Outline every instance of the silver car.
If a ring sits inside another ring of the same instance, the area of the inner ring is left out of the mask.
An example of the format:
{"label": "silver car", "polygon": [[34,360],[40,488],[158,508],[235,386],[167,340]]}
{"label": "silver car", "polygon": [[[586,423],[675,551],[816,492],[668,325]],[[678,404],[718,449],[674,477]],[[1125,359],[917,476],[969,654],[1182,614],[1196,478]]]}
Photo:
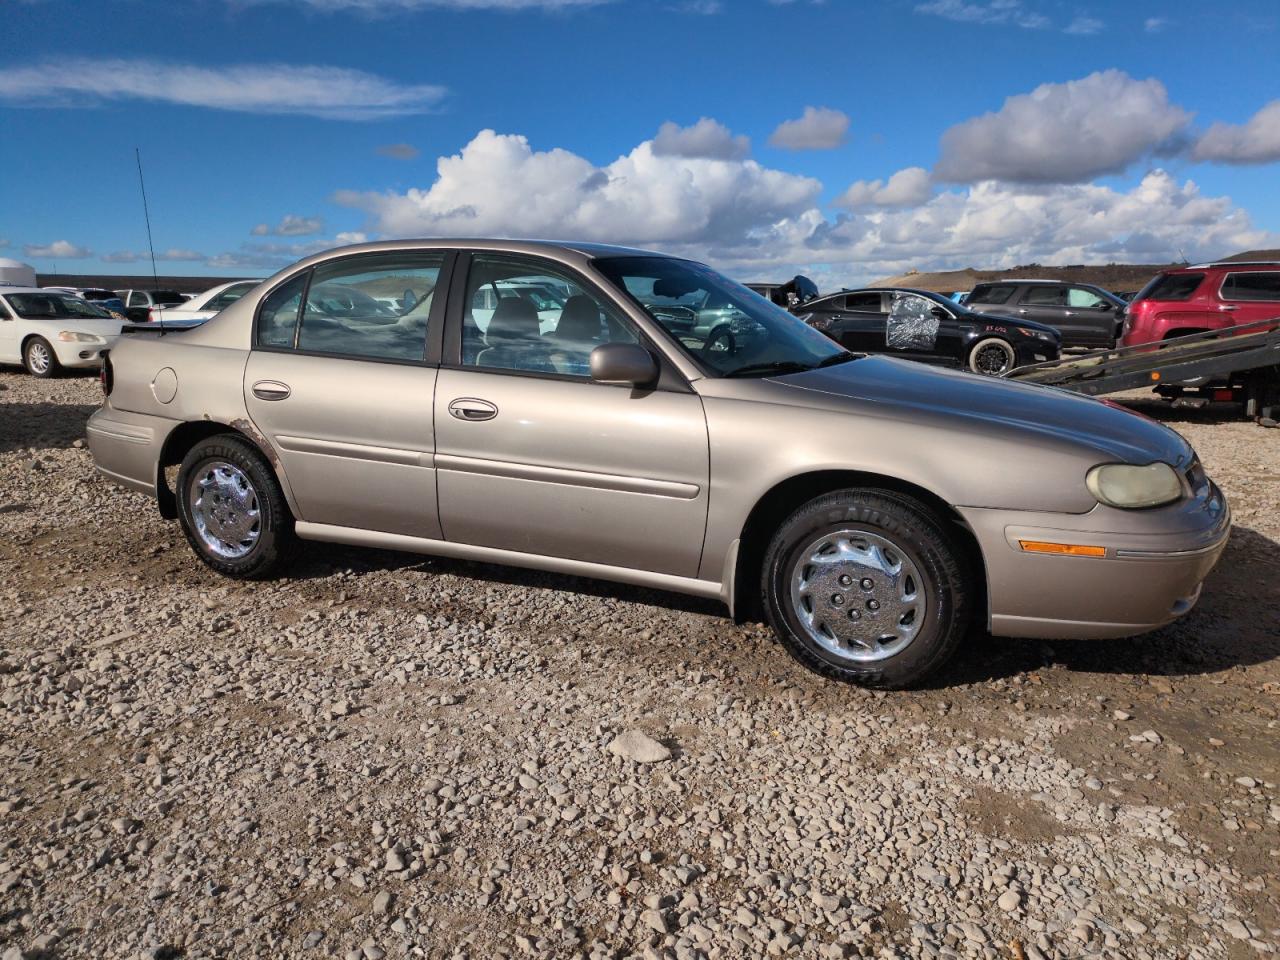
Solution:
{"label": "silver car", "polygon": [[[895,359],[854,355],[769,301],[698,263],[652,253],[590,244],[427,240],[366,244],[316,255],[280,272],[197,329],[127,334],[109,355],[103,378],[108,397],[87,428],[97,467],[106,477],[156,498],[163,516],[179,520],[197,556],[226,577],[264,577],[281,568],[298,538],[506,563],[718,598],[739,618],[764,614],[795,658],[826,676],[878,687],[908,686],[940,667],[975,626],[1008,637],[1120,637],[1154,629],[1190,611],[1230,532],[1229,507],[1182,437],[1149,419],[1083,396]],[[699,315],[730,311],[754,332],[750,337],[716,338],[663,307],[677,301]],[[556,291],[555,318],[528,290]]]}

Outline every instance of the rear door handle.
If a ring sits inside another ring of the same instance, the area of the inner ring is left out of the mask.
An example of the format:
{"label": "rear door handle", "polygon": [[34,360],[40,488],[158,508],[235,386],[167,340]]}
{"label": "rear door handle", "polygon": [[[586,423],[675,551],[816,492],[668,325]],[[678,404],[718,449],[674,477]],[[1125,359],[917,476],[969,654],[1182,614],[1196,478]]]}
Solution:
{"label": "rear door handle", "polygon": [[1238,309],[1238,307],[1233,305],[1220,305],[1218,309],[1223,312],[1234,311]]}
{"label": "rear door handle", "polygon": [[277,401],[286,399],[292,394],[289,386],[281,382],[269,380],[263,380],[255,383],[252,387],[252,391],[255,397],[265,401]]}
{"label": "rear door handle", "polygon": [[448,407],[450,414],[457,419],[474,422],[490,420],[496,417],[498,413],[496,405],[484,400],[473,398],[458,398],[451,402]]}

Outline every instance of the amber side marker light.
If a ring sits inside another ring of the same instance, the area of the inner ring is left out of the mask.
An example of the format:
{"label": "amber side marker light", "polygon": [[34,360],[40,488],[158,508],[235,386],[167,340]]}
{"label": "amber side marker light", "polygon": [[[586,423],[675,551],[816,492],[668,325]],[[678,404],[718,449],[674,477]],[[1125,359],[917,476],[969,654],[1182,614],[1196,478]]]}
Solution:
{"label": "amber side marker light", "polygon": [[1105,557],[1106,548],[1102,546],[1058,543],[1023,540],[1018,540],[1023,551],[1028,552],[1056,555],[1075,556],[1101,558]]}

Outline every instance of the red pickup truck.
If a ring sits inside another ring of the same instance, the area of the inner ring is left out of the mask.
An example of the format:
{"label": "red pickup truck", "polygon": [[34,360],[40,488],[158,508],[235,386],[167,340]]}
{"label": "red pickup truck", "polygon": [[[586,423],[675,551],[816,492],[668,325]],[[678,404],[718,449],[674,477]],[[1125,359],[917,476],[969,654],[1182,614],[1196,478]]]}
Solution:
{"label": "red pickup truck", "polygon": [[1120,345],[1131,346],[1280,317],[1280,261],[1259,262],[1220,262],[1167,270],[1157,275],[1125,309]]}

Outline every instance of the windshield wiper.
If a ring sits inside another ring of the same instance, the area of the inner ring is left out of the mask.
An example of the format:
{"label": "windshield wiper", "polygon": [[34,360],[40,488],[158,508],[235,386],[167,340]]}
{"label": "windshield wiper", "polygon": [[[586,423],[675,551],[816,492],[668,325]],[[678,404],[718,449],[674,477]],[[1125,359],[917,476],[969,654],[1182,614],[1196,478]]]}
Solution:
{"label": "windshield wiper", "polygon": [[815,368],[809,365],[795,361],[772,361],[747,365],[728,372],[723,375],[727,378],[746,376],[757,374],[784,374],[808,371]]}

